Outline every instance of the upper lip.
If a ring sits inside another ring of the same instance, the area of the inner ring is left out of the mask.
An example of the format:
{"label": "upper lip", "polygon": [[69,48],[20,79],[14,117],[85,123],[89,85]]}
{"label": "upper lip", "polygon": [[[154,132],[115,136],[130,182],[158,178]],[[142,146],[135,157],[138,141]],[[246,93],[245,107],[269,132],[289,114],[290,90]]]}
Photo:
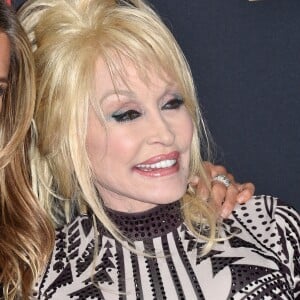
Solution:
{"label": "upper lip", "polygon": [[179,156],[179,152],[178,151],[174,151],[166,154],[161,154],[154,156],[149,159],[138,164],[139,165],[152,164],[165,160],[171,160],[173,159],[177,160]]}

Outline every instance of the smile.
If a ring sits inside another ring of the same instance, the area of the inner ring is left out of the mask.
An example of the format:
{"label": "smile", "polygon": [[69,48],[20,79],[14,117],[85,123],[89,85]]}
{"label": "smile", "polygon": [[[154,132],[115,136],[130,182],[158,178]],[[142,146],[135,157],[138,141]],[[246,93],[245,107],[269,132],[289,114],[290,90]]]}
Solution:
{"label": "smile", "polygon": [[168,176],[175,174],[179,171],[180,167],[180,154],[178,151],[174,151],[166,154],[161,154],[154,156],[147,160],[143,162],[136,165],[133,169],[136,172],[143,176],[151,177],[155,177]]}
{"label": "smile", "polygon": [[177,161],[176,159],[168,159],[152,164],[140,164],[135,167],[141,169],[145,171],[149,170],[150,171],[154,169],[163,169],[171,167],[175,165]]}

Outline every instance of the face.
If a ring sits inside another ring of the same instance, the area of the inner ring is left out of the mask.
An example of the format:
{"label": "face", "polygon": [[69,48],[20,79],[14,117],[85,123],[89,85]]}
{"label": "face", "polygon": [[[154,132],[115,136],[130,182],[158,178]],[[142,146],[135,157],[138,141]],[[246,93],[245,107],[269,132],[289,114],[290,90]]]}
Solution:
{"label": "face", "polygon": [[0,33],[0,110],[2,106],[2,100],[6,91],[8,82],[8,76],[10,60],[10,45],[9,40],[6,34],[1,32]]}
{"label": "face", "polygon": [[134,67],[128,63],[126,78],[126,84],[120,80],[113,83],[109,72],[103,61],[99,59],[96,66],[96,98],[100,106],[104,121],[100,121],[99,115],[94,108],[90,106],[86,144],[88,153],[96,179],[96,186],[106,206],[119,211],[136,212],[144,211],[160,204],[165,204],[178,200],[185,193],[188,181],[191,144],[193,129],[192,120],[184,104],[184,100],[179,93],[174,82],[164,80],[150,72],[147,84],[140,79]]}

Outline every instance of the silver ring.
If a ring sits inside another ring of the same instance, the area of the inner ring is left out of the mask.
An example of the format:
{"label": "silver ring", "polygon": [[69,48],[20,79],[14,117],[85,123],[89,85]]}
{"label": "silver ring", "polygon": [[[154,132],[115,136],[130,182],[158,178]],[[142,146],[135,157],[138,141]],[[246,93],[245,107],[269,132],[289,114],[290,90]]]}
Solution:
{"label": "silver ring", "polygon": [[218,175],[214,177],[213,177],[212,181],[216,181],[221,183],[225,185],[226,189],[227,188],[231,185],[231,181],[230,180],[227,176],[223,175]]}

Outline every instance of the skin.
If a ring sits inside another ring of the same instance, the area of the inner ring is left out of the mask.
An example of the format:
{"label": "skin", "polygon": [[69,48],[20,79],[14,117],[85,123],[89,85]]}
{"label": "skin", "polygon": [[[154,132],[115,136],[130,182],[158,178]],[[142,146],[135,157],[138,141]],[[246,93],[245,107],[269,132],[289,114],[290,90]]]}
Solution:
{"label": "skin", "polygon": [[3,97],[7,88],[8,82],[8,76],[10,61],[10,43],[8,38],[6,34],[1,32],[0,33],[0,109],[1,111]]}
{"label": "skin", "polygon": [[108,69],[100,58],[96,66],[96,98],[104,118],[105,125],[103,124],[92,106],[90,107],[86,143],[88,153],[96,180],[96,185],[99,192],[106,205],[114,210],[130,212],[141,212],[160,204],[166,204],[177,200],[184,195],[188,183],[188,179],[191,144],[193,132],[192,120],[174,83],[170,80],[165,81],[150,71],[149,76],[150,80],[145,84],[139,77],[133,65],[127,62],[126,79],[126,84],[120,80],[116,81],[115,89]]}
{"label": "skin", "polygon": [[[102,60],[99,59],[96,70],[96,83],[101,83],[96,85],[96,97],[99,101],[102,113],[106,116],[106,124],[101,123],[99,117],[92,106],[90,109],[88,129],[87,148],[92,163],[94,167],[94,171],[98,180],[97,187],[105,200],[107,206],[118,210],[127,211],[141,211],[153,207],[159,201],[167,202],[172,201],[167,196],[164,200],[162,197],[165,188],[157,189],[158,200],[154,198],[146,199],[137,205],[135,202],[142,199],[142,194],[140,198],[128,193],[123,196],[118,185],[119,177],[107,178],[108,175],[106,171],[112,168],[105,156],[108,153],[112,153],[112,149],[118,149],[115,157],[119,157],[121,153],[130,153],[130,144],[122,144],[123,149],[120,148],[124,132],[114,140],[114,135],[108,135],[109,129],[113,129],[116,122],[112,122],[113,118],[111,117],[114,112],[112,104],[117,104],[115,108],[118,112],[118,105],[122,105],[119,108],[123,109],[124,101],[118,101],[127,97],[129,94],[119,96],[112,94],[108,97],[105,110],[105,101],[102,107],[100,102],[106,92],[99,88],[105,86],[108,92],[114,90],[110,76]],[[216,203],[220,208],[220,213],[223,218],[227,218],[237,203],[244,203],[248,201],[254,193],[255,189],[253,183],[246,183],[242,184],[236,183],[233,176],[223,167],[206,162],[205,166],[208,178],[212,180],[213,177],[219,174],[223,174],[229,177],[232,183],[228,189],[220,182],[212,182],[212,189],[210,194],[206,186],[199,177],[190,178],[189,182],[197,187],[197,191],[204,199],[208,198]],[[154,76],[150,86],[142,86],[142,89],[150,90],[154,88],[164,88],[165,82],[153,80]],[[175,186],[177,187],[181,185],[182,189],[175,193],[174,199],[180,198],[185,190],[186,184],[186,174],[181,181],[185,184],[181,184]],[[132,67],[131,72],[133,77],[137,77]],[[136,128],[137,133],[141,132],[141,126]],[[98,179],[104,175],[106,182]],[[129,189],[127,185],[127,190],[137,186],[135,182]],[[141,95],[141,99],[146,99],[146,95]],[[127,125],[125,121],[124,127],[126,133]],[[138,163],[145,161],[141,158]],[[136,84],[135,79],[131,84]],[[124,178],[129,178],[127,173]],[[118,174],[121,170],[117,168]],[[153,123],[150,128],[153,129]],[[111,163],[115,162],[114,158]],[[102,136],[102,140],[98,139]],[[106,145],[104,150],[103,145]],[[129,98],[133,96],[132,93]]]}
{"label": "skin", "polygon": [[[249,183],[239,184],[235,182],[233,176],[227,172],[225,168],[221,166],[215,166],[210,163],[206,163],[207,174],[209,178],[213,178],[215,176],[219,174],[224,174],[228,176],[232,181],[232,185],[227,189],[220,183],[214,183],[212,187],[212,198],[221,208],[221,215],[225,218],[230,214],[237,202],[239,203],[243,203],[249,200],[254,193],[255,188],[253,184]],[[10,58],[10,45],[8,37],[5,33],[0,32],[0,109],[1,111],[3,97],[7,88],[7,79],[9,70]],[[202,196],[204,198],[208,198],[209,192],[206,187],[206,185],[202,184],[201,180],[196,177],[192,179],[192,183],[197,187],[198,191]]]}
{"label": "skin", "polygon": [[[232,185],[227,189],[220,183],[214,183],[212,187],[212,199],[220,206],[221,212],[222,217],[226,218],[230,214],[237,202],[239,203],[243,203],[249,200],[254,193],[255,188],[253,184],[249,183],[239,184],[235,182],[233,176],[227,172],[225,168],[221,166],[215,166],[210,163],[206,163],[207,174],[210,179],[219,174],[224,174],[228,176],[232,181]],[[8,82],[7,80],[8,76],[10,61],[10,43],[8,38],[6,34],[0,31],[0,109],[1,111],[3,97],[7,88]],[[192,179],[192,183],[197,187],[198,193],[200,193],[203,198],[207,198],[209,194],[205,184],[202,183],[200,179],[196,177]]]}
{"label": "skin", "polygon": [[219,205],[221,217],[226,218],[228,217],[234,208],[237,203],[241,204],[246,202],[251,199],[254,194],[255,190],[255,186],[251,183],[247,182],[242,184],[236,182],[232,174],[228,173],[225,167],[218,165],[214,165],[209,162],[205,162],[205,166],[208,179],[212,180],[216,176],[220,174],[226,175],[231,181],[231,185],[227,188],[220,182],[212,181],[212,186],[211,195],[205,184],[197,177],[191,178],[191,184],[197,187],[197,193],[199,193],[203,199],[207,199],[215,202],[218,207]]}

